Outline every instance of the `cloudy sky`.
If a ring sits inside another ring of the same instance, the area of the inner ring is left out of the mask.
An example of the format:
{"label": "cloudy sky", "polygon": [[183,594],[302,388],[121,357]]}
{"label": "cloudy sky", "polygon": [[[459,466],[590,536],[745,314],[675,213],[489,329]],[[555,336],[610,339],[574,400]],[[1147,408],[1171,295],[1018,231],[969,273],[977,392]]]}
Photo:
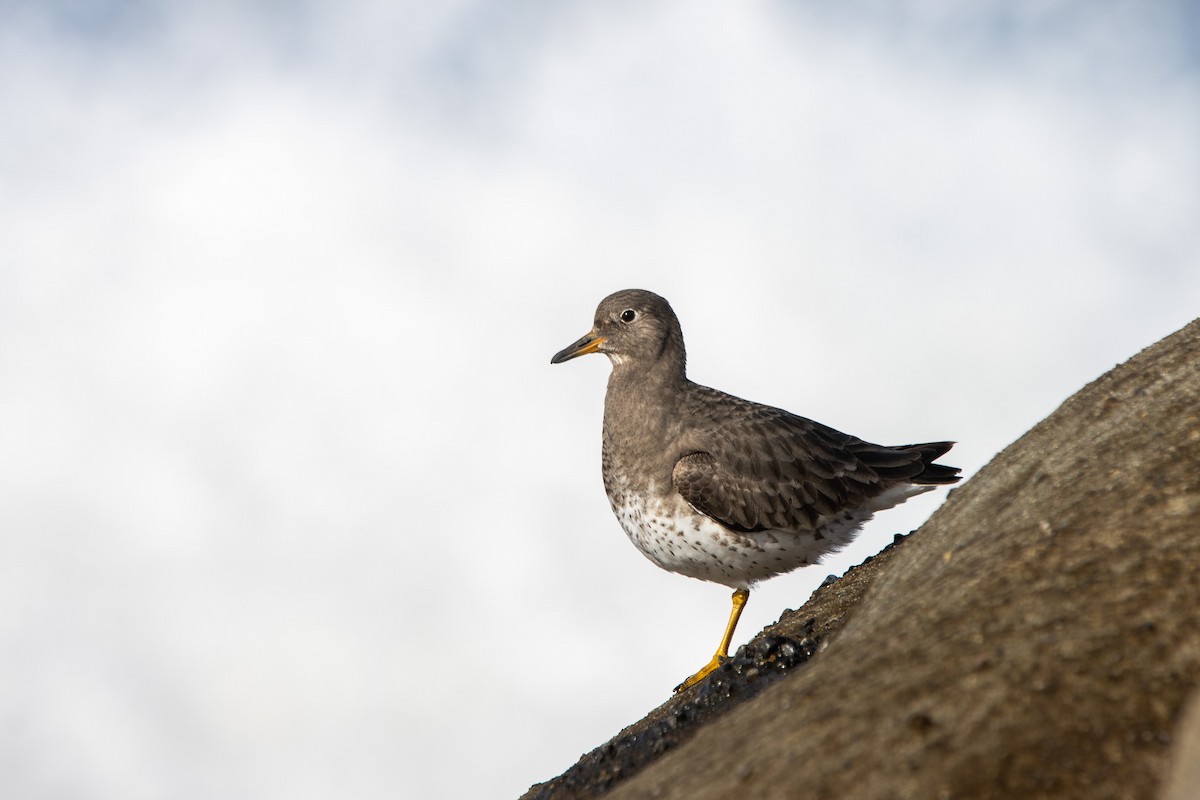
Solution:
{"label": "cloudy sky", "polygon": [[[668,296],[683,320],[693,379],[801,413],[878,442],[956,438],[951,462],[972,473],[1089,380],[1198,315],[1200,297],[1200,18],[1193,3],[1075,2],[496,2],[17,2],[0,6],[0,796],[16,798],[507,798],[560,771],[662,700],[712,653],[728,608],[728,590],[659,572],[632,548],[611,516],[599,481],[599,427],[607,362],[597,357],[550,368],[549,356],[587,330],[597,300],[617,288],[644,287]],[[804,601],[813,586],[921,523],[942,498],[926,496],[875,520],[839,560],[769,582],[752,598],[736,643]]]}

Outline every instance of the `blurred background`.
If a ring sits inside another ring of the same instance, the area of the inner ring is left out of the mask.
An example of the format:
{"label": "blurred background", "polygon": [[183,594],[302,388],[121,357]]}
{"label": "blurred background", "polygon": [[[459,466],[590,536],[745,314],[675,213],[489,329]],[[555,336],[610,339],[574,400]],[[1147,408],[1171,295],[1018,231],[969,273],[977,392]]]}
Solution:
{"label": "blurred background", "polygon": [[[971,474],[1088,381],[1197,316],[1200,304],[1200,13],[1193,2],[628,2],[84,2],[19,0],[0,4],[0,789],[5,798],[504,798],[555,775],[661,701],[711,654],[726,618],[729,590],[658,571],[628,543],[608,508],[598,473],[605,358],[549,366],[550,356],[588,330],[596,303],[616,288],[647,287],[670,298],[684,325],[692,378],[887,443],[958,439],[948,461]],[[735,645],[803,602],[816,585],[918,526],[945,497],[942,491],[880,516],[839,559],[767,583],[752,597]]]}

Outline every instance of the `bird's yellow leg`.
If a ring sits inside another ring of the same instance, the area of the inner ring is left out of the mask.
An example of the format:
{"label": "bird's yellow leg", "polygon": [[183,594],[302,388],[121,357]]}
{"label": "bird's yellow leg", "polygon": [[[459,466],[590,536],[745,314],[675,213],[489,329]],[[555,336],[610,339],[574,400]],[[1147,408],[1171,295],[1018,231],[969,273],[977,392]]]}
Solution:
{"label": "bird's yellow leg", "polygon": [[717,651],[709,662],[696,673],[687,679],[675,689],[676,693],[697,684],[718,668],[722,662],[728,658],[728,650],[736,627],[749,596],[749,591],[745,589],[736,589],[732,596],[732,608],[727,626]]}

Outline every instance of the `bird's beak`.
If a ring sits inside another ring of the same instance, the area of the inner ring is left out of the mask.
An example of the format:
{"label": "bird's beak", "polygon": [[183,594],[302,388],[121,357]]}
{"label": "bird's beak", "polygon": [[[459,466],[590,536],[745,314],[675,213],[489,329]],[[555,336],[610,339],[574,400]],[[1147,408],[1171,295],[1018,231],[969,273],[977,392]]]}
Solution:
{"label": "bird's beak", "polygon": [[554,355],[551,360],[551,364],[558,364],[582,355],[598,352],[601,345],[605,342],[606,338],[598,335],[594,329],[577,341]]}

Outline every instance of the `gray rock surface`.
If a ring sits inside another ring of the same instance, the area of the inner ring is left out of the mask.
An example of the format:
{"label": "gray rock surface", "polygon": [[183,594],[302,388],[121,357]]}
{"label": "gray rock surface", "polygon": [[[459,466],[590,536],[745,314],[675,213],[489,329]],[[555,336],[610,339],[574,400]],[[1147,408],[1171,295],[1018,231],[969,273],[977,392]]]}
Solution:
{"label": "gray rock surface", "polygon": [[1163,789],[1162,800],[1200,800],[1200,691],[1193,693],[1175,733],[1167,779]]}
{"label": "gray rock surface", "polygon": [[[695,798],[1160,798],[1177,725],[1191,691],[1200,684],[1200,325],[1198,320],[1085,387],[954,493],[923,529],[859,577],[862,590],[828,619],[800,612],[809,635],[820,640],[815,654],[748,699],[734,703],[602,784],[552,782],[531,790],[530,797]],[[687,692],[650,716],[688,700]]]}

